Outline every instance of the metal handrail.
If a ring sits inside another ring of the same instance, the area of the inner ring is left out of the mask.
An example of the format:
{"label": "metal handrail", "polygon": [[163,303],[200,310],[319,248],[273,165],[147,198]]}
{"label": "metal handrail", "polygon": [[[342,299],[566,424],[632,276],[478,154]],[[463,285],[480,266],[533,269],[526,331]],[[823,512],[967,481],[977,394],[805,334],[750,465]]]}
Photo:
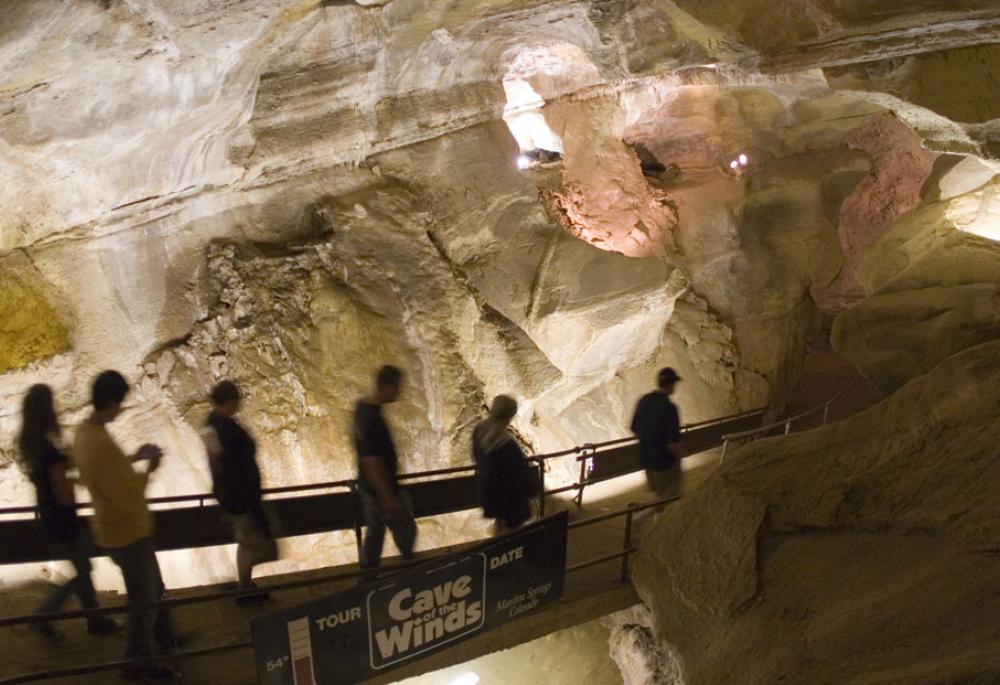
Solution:
{"label": "metal handrail", "polygon": [[726,434],[721,437],[722,443],[722,451],[719,462],[724,462],[730,441],[749,437],[768,432],[779,427],[784,427],[784,435],[788,435],[791,431],[791,427],[794,422],[823,410],[822,426],[826,426],[830,406],[841,398],[861,380],[860,376],[854,379],[831,398],[822,404],[812,408],[794,416],[753,429],[731,434]]}
{"label": "metal handrail", "polygon": [[[262,489],[262,495],[290,494],[327,489],[356,487],[357,479],[345,479],[341,480],[273,487]],[[597,443],[588,443],[564,450],[529,456],[529,460],[543,463],[549,460],[637,441],[634,436],[630,436]],[[151,497],[146,499],[147,504],[164,504],[197,503],[203,507],[205,502],[215,500],[214,494],[208,493]],[[427,477],[475,471],[474,464],[441,469],[403,474],[398,475],[398,480],[410,480]],[[712,419],[684,426],[680,429],[682,433],[695,429],[745,417],[762,410],[758,409],[739,414]],[[16,514],[35,514],[37,507],[30,505],[0,508],[0,516]],[[92,509],[92,501],[75,503],[77,509]]]}
{"label": "metal handrail", "polygon": [[[632,544],[632,525],[635,514],[656,507],[660,507],[677,500],[677,495],[642,504],[630,504],[624,509],[568,523],[567,529],[584,527],[622,516],[626,518],[623,545],[620,551],[595,557],[567,566],[565,572],[570,573],[618,559],[622,559],[620,582],[627,582],[629,575],[629,558],[640,549]],[[210,601],[263,591],[272,592],[316,585],[335,580],[357,578],[363,573],[359,570],[329,576],[266,586],[249,591],[239,591],[201,595],[194,597],[165,600],[142,606],[146,608],[153,608]],[[14,685],[48,679],[93,674],[110,671],[133,663],[119,660],[84,666],[64,668],[18,675],[0,680],[0,685]],[[127,605],[111,607],[0,619],[0,626],[124,612],[131,608]],[[168,659],[174,660],[252,648],[252,641],[243,640],[209,647],[178,651],[167,655]],[[445,554],[381,568],[390,575],[410,567],[442,558]]]}
{"label": "metal handrail", "polygon": [[[635,435],[598,443],[586,443],[573,449],[572,453],[582,453],[577,456],[577,461],[583,461],[592,458],[596,452],[605,448],[639,442]],[[704,428],[714,425],[745,418],[763,412],[765,408],[758,408],[737,414],[707,420],[683,426],[679,429],[682,435],[693,430]]]}
{"label": "metal handrail", "polygon": [[[230,599],[256,594],[260,592],[278,592],[357,578],[365,572],[360,569],[313,578],[259,586],[250,590],[227,590],[189,596],[165,599],[139,605],[142,609],[167,608]],[[124,613],[128,612],[132,605],[121,605],[82,609],[0,618],[0,628],[18,625]],[[642,504],[631,504],[623,509],[570,522],[567,526],[569,530],[592,525],[623,516],[632,517],[635,513],[654,507],[658,507],[677,500],[680,496],[673,496]],[[399,563],[378,568],[380,575],[392,575],[408,568],[436,560],[453,553],[451,546],[446,553]],[[487,539],[467,543],[482,542]]]}
{"label": "metal handrail", "polygon": [[[632,543],[631,535],[633,518],[637,513],[676,501],[679,497],[673,496],[642,504],[630,504],[624,509],[568,523],[568,529],[584,527],[622,516],[626,517],[625,532],[621,550],[587,559],[567,566],[564,572],[571,573],[622,558],[621,581],[628,581],[629,558],[640,549]],[[113,661],[85,666],[72,667],[18,675],[0,680],[0,685],[14,685],[48,679],[93,674],[108,671],[128,665],[128,661]],[[174,652],[167,657],[174,660],[252,648],[252,641],[243,640],[209,647]],[[86,610],[0,620],[0,625],[13,625],[17,622],[24,623],[102,613],[113,613],[107,609],[114,609],[116,613],[129,610],[127,606]],[[359,577],[361,571],[317,579],[265,586],[250,592],[258,592],[262,589],[270,592],[297,587],[315,585],[335,579]],[[437,556],[383,568],[394,573],[408,567],[433,561],[446,555]],[[230,592],[185,599],[184,603],[194,603],[190,600],[206,601],[222,595],[238,596],[247,592]],[[163,600],[155,604],[143,606],[168,606],[181,600]]]}

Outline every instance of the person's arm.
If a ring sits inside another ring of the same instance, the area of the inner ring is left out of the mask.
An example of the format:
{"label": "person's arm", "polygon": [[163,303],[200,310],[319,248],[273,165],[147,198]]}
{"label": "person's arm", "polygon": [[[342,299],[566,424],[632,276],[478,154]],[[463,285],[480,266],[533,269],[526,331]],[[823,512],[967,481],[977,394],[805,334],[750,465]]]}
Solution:
{"label": "person's arm", "polygon": [[672,423],[671,428],[671,441],[667,443],[667,447],[673,455],[680,459],[685,456],[680,430],[679,418],[679,414],[675,408],[670,419]]}
{"label": "person's arm", "polygon": [[223,448],[217,432],[212,426],[206,426],[201,432],[201,437],[205,446],[211,472],[214,476],[218,476],[221,468],[221,460],[223,453]]}
{"label": "person's arm", "polygon": [[[131,515],[127,504],[127,497],[123,497],[123,493],[133,489],[144,490],[148,484],[149,472],[135,469],[133,465],[133,459],[126,455],[108,434],[96,436],[87,441],[85,448],[88,454],[86,459],[78,455],[82,478],[94,501],[101,501],[110,518],[121,518]],[[75,448],[80,449],[81,445],[77,444]]]}
{"label": "person's arm", "polygon": [[641,422],[641,415],[643,404],[641,399],[637,404],[637,405],[634,411],[632,420],[630,426],[632,432],[637,435]]}
{"label": "person's arm", "polygon": [[367,482],[374,491],[386,516],[392,519],[400,510],[400,506],[391,483],[389,475],[382,460],[376,456],[362,456],[359,460],[360,467]]}
{"label": "person's arm", "polygon": [[50,487],[57,503],[63,507],[72,507],[75,503],[75,498],[72,484],[67,476],[67,465],[65,461],[61,461],[51,465],[47,469],[47,474]]}
{"label": "person's arm", "polygon": [[163,454],[162,449],[157,445],[150,443],[143,444],[132,458],[132,463],[143,461],[149,462],[145,473],[148,476],[155,472],[160,465]]}
{"label": "person's arm", "polygon": [[360,404],[356,410],[353,420],[353,429],[356,450],[359,456],[358,467],[361,475],[374,492],[385,515],[390,518],[396,515],[400,509],[389,473],[383,460],[377,455],[378,451],[374,436],[376,432],[377,413],[365,404]]}

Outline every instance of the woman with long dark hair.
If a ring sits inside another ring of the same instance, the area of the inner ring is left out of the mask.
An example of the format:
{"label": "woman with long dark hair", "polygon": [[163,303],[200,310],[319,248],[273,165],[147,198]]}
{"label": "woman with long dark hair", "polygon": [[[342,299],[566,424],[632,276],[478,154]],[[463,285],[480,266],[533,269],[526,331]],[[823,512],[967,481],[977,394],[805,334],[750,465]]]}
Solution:
{"label": "woman with long dark hair", "polygon": [[[51,558],[67,558],[76,569],[76,576],[56,588],[36,609],[37,614],[56,612],[72,594],[76,594],[84,608],[98,608],[97,598],[91,579],[90,542],[77,517],[73,485],[67,475],[69,464],[67,457],[57,446],[60,436],[60,429],[54,408],[52,390],[46,384],[36,384],[31,387],[24,398],[22,408],[22,424],[17,446],[23,466],[36,489],[37,508]],[[87,631],[93,634],[113,632],[119,628],[118,623],[106,616],[93,616],[87,618]],[[49,622],[38,624],[40,634],[50,639],[59,639],[63,636]]]}

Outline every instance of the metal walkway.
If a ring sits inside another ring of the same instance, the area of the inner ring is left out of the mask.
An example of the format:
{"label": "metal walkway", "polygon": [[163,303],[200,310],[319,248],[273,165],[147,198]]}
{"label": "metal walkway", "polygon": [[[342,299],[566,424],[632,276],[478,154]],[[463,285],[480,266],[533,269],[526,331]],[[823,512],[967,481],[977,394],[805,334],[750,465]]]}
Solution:
{"label": "metal walkway", "polygon": [[[265,498],[280,524],[275,533],[282,538],[341,530],[354,530],[360,540],[362,521],[355,479],[265,489]],[[589,444],[558,452],[530,457],[540,483],[539,514],[545,515],[546,497],[573,490],[581,504],[586,486],[640,470],[635,437],[596,444]],[[231,544],[231,534],[212,495],[201,494],[148,498],[155,522],[154,544],[157,551],[188,549]],[[473,465],[400,475],[412,498],[416,516],[420,518],[476,509]],[[0,508],[0,565],[52,560],[42,536],[41,522],[36,519],[34,506]],[[751,412],[682,427],[683,442],[689,455],[722,446],[724,436],[760,426],[763,410]],[[545,490],[546,468],[553,460],[574,459],[579,462],[579,477],[576,484]],[[87,502],[77,505],[83,515],[91,510]]]}
{"label": "metal walkway", "polygon": [[[518,622],[508,634],[492,632],[468,641],[459,651],[446,650],[385,677],[385,682],[432,670],[504,648],[631,606],[638,600],[627,581],[629,560],[637,549],[634,522],[640,512],[669,502],[665,500],[572,520],[568,548],[566,597],[554,606]],[[358,572],[355,565],[267,577],[260,585],[276,599],[264,607],[236,607],[232,601],[240,592],[207,586],[172,592],[161,604],[170,606],[178,626],[195,632],[195,641],[170,657],[188,683],[246,683],[254,680],[248,622],[258,612],[269,612],[329,594],[357,581]],[[119,668],[120,639],[94,638],[83,633],[81,620],[64,623],[70,638],[55,651],[31,649],[33,636],[27,629],[39,619],[30,615],[28,606],[10,606],[0,624],[13,639],[0,640],[0,685],[27,682],[106,683],[109,671]],[[640,470],[635,438],[625,438],[532,457],[541,484],[538,507],[543,515],[553,496],[572,492],[577,507],[582,509],[587,487]],[[281,522],[283,537],[353,529],[360,540],[361,524],[354,480],[267,489],[266,496]],[[231,544],[231,538],[210,493],[149,499],[155,517],[157,550],[172,550]],[[475,509],[472,465],[405,475],[418,518]],[[48,559],[33,507],[0,508],[0,563],[11,564]],[[683,442],[688,456],[726,446],[733,437],[745,438],[774,432],[775,425],[761,426],[764,410],[759,410],[682,427]],[[545,490],[546,465],[559,458],[577,461],[579,477],[573,484]],[[416,563],[459,549],[461,545],[420,554]],[[47,617],[53,620],[80,619],[85,611],[67,611]],[[122,614],[126,606],[103,606],[98,613]],[[808,413],[824,411],[839,395]],[[779,422],[781,432],[798,418]]]}

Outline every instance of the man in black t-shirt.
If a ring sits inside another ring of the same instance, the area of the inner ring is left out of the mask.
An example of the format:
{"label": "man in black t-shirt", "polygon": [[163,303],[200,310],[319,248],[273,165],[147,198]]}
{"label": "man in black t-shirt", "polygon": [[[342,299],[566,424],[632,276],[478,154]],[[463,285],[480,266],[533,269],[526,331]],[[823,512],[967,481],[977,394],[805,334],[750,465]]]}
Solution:
{"label": "man in black t-shirt", "polygon": [[400,487],[397,480],[398,458],[389,428],[382,413],[382,407],[397,400],[401,390],[402,372],[394,366],[384,366],[377,372],[374,396],[357,401],[353,418],[353,438],[358,460],[358,486],[366,529],[359,562],[364,572],[363,581],[376,578],[383,547],[386,526],[391,530],[396,545],[406,559],[412,558],[416,529],[411,503],[406,493]]}
{"label": "man in black t-shirt", "polygon": [[682,451],[679,414],[677,408],[670,399],[676,384],[681,379],[672,368],[666,367],[657,374],[658,389],[643,396],[638,403],[630,427],[639,440],[640,463],[644,467],[649,486],[660,498],[678,496],[680,492]]}
{"label": "man in black t-shirt", "polygon": [[[207,419],[203,437],[208,453],[213,482],[213,492],[231,525],[237,544],[237,567],[240,590],[251,590],[256,587],[251,579],[254,566],[277,559],[277,547],[262,506],[261,476],[256,459],[256,446],[252,436],[232,417],[240,410],[241,396],[238,387],[230,381],[222,381],[212,389],[211,396],[214,407]],[[265,591],[239,596],[236,603],[243,604],[265,600],[269,597]]]}

